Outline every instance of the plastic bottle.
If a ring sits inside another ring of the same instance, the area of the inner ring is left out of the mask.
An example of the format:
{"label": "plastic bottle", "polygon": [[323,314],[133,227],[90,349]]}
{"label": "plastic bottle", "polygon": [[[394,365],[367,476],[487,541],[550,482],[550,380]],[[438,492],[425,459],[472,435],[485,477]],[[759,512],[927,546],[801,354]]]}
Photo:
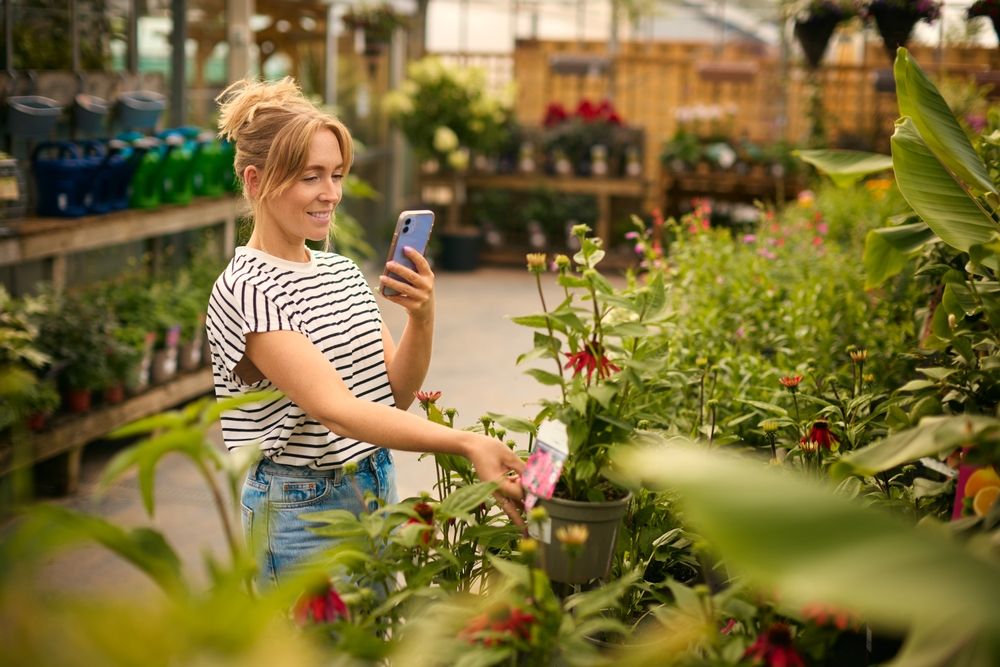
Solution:
{"label": "plastic bottle", "polygon": [[223,180],[226,158],[223,153],[222,148],[214,133],[205,131],[198,136],[198,146],[194,155],[192,165],[192,177],[194,194],[200,196],[221,196],[226,189]]}
{"label": "plastic bottle", "polygon": [[146,209],[159,207],[162,182],[162,174],[163,160],[159,147],[159,141],[151,137],[144,137],[133,142],[133,149],[142,153],[130,184],[129,202],[131,207]]}
{"label": "plastic bottle", "polygon": [[171,134],[165,139],[166,151],[163,161],[161,184],[161,202],[165,203],[184,204],[190,203],[193,196],[191,172],[191,152],[187,146],[184,137],[180,134]]}

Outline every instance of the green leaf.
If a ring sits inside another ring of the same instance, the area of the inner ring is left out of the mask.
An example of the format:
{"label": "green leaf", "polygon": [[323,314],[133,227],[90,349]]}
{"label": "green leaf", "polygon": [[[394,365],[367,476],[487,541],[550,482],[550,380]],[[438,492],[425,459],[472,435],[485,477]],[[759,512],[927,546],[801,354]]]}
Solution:
{"label": "green leaf", "polygon": [[700,446],[672,444],[650,437],[649,446],[614,452],[618,469],[654,489],[668,489],[677,498],[686,521],[724,559],[728,567],[744,576],[748,583],[775,592],[782,601],[793,608],[808,604],[832,605],[858,614],[877,628],[902,630],[920,624],[934,625],[947,621],[991,637],[1000,631],[1000,568],[995,561],[980,557],[942,531],[914,526],[908,521],[838,495],[832,487],[797,474]]}
{"label": "green leaf", "polygon": [[866,447],[848,453],[831,466],[831,475],[838,479],[853,474],[870,476],[925,457],[935,455],[974,442],[978,439],[1000,431],[1000,420],[980,416],[964,415],[956,417],[930,417],[922,419],[917,427],[897,433]]}
{"label": "green leaf", "polygon": [[617,394],[617,387],[604,383],[592,385],[589,389],[587,393],[599,403],[604,409],[609,409],[611,402]]}
{"label": "green leaf", "polygon": [[488,412],[484,415],[499,424],[509,431],[514,432],[535,434],[537,431],[537,426],[533,421],[514,416]]}
{"label": "green leaf", "polygon": [[861,179],[868,175],[891,170],[893,166],[892,157],[881,154],[850,150],[842,150],[822,149],[820,150],[795,150],[793,154],[829,176],[838,187],[846,188],[851,186]]}
{"label": "green leaf", "polygon": [[438,512],[444,517],[448,518],[466,514],[486,501],[497,490],[497,485],[492,482],[480,482],[475,484],[461,487],[443,499],[438,508]]}
{"label": "green leaf", "polygon": [[997,192],[984,162],[976,151],[945,100],[938,90],[912,58],[906,49],[899,49],[894,65],[894,70],[900,114],[910,118],[931,152],[952,175],[979,194]]}
{"label": "green leaf", "polygon": [[863,260],[866,277],[865,289],[878,286],[890,277],[899,273],[905,266],[909,254],[936,237],[924,221],[915,223],[883,228],[869,231],[866,237]]}
{"label": "green leaf", "polygon": [[540,369],[532,368],[525,371],[526,374],[536,379],[540,383],[544,385],[560,385],[563,381],[561,377],[554,373]]}
{"label": "green leaf", "polygon": [[902,194],[913,209],[944,242],[959,250],[967,252],[971,246],[985,243],[991,240],[998,226],[960,186],[930,150],[911,119],[904,118],[897,121],[891,143],[897,183]]}
{"label": "green leaf", "polygon": [[177,555],[159,532],[143,527],[127,530],[119,527],[99,517],[85,514],[53,505],[39,505],[29,510],[29,515],[45,520],[50,530],[64,531],[81,539],[87,539],[98,543],[133,565],[146,574],[168,594],[178,594],[185,588],[181,573],[181,562]]}
{"label": "green leaf", "polygon": [[897,390],[900,392],[908,392],[919,391],[930,388],[935,387],[936,383],[929,380],[913,380],[908,382]]}

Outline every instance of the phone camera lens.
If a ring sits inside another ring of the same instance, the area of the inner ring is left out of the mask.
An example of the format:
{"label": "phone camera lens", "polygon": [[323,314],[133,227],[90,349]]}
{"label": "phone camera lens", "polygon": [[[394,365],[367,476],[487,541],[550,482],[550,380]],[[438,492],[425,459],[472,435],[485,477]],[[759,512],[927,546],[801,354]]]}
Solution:
{"label": "phone camera lens", "polygon": [[404,226],[403,231],[403,233],[408,233],[409,231],[409,226]]}

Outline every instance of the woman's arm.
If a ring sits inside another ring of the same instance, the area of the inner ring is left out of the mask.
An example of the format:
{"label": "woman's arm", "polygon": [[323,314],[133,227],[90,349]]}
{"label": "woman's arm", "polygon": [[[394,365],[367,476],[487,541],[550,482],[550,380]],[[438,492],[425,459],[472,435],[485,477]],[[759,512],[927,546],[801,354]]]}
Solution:
{"label": "woman's arm", "polygon": [[408,313],[408,319],[398,346],[394,344],[387,328],[383,324],[382,333],[387,371],[397,407],[404,411],[413,403],[415,391],[420,390],[430,364],[433,340],[434,314],[434,276],[425,257],[414,249],[408,247],[403,251],[414,264],[416,271],[391,261],[386,268],[407,281],[403,282],[382,275],[381,283],[398,291],[398,295],[385,297],[404,307]]}
{"label": "woman's arm", "polygon": [[247,334],[246,355],[271,383],[308,414],[338,435],[397,450],[457,454],[467,457],[474,465],[480,480],[498,482],[501,492],[508,497],[519,498],[522,494],[520,485],[505,475],[511,471],[522,472],[524,464],[507,446],[495,439],[470,432],[452,429],[430,422],[416,415],[383,405],[356,398],[327,359],[304,335],[290,330]]}

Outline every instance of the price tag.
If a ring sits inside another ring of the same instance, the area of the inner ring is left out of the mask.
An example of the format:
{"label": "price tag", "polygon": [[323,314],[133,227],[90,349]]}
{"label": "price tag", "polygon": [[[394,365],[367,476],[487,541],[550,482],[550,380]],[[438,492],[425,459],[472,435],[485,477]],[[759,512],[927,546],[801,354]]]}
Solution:
{"label": "price tag", "polygon": [[0,177],[0,201],[17,201],[20,195],[18,183],[15,177],[8,177]]}
{"label": "price tag", "polygon": [[535,447],[528,459],[522,477],[522,484],[525,489],[525,509],[530,511],[540,498],[546,499],[551,498],[563,468],[564,463],[569,453],[568,438],[565,425],[558,421],[545,421],[539,427]]}

